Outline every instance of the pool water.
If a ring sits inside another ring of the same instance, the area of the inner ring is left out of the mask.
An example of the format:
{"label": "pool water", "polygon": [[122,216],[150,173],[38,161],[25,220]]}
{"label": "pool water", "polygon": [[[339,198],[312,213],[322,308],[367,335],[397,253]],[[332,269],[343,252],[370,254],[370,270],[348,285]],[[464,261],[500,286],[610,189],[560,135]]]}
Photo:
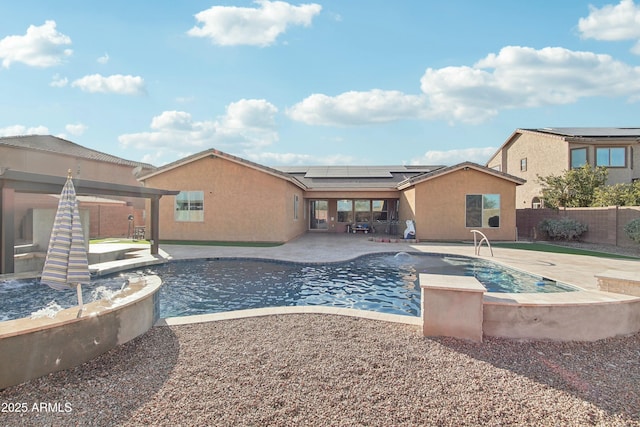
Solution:
{"label": "pool water", "polygon": [[[215,259],[171,262],[145,271],[146,274],[157,274],[162,279],[163,285],[160,291],[160,317],[175,317],[263,307],[317,305],[369,310],[393,314],[420,316],[420,289],[418,277],[420,273],[475,276],[491,292],[521,293],[526,292],[565,292],[577,290],[572,287],[498,265],[488,261],[464,257],[429,254],[410,254],[402,252],[397,254],[367,255],[348,262],[321,264],[310,264],[250,259]],[[0,320],[28,316],[53,298],[63,307],[76,304],[75,291],[59,292],[42,285],[25,283],[19,286],[0,287]],[[124,280],[122,276],[104,277],[83,290],[87,293],[100,286],[118,290]],[[14,307],[22,307],[20,314]],[[2,306],[9,306],[6,312]]]}
{"label": "pool water", "polygon": [[[38,280],[31,279],[0,280],[0,321],[29,317],[35,312],[40,312],[36,315],[46,316],[62,309],[71,307],[78,304],[76,288],[60,291],[55,290],[46,285],[41,285]],[[96,279],[92,279],[91,284],[82,286],[83,303],[87,303],[108,297],[121,289],[126,283],[126,277],[112,276]]]}

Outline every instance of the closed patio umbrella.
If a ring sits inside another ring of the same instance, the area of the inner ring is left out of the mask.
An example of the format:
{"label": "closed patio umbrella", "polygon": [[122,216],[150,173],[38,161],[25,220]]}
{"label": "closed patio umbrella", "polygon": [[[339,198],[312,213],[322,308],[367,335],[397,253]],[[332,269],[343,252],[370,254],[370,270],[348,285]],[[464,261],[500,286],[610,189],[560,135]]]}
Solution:
{"label": "closed patio umbrella", "polygon": [[81,311],[83,307],[81,284],[90,284],[90,275],[87,254],[74,185],[71,178],[71,170],[69,170],[68,176],[62,191],[51,235],[46,258],[40,282],[58,290],[77,288],[78,302]]}

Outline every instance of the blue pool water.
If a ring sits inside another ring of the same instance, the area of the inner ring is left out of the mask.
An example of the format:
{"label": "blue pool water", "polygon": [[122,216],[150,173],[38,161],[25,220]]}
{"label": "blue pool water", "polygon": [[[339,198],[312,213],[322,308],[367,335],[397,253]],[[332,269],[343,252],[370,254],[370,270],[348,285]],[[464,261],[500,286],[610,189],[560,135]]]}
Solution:
{"label": "blue pool water", "polygon": [[[316,305],[350,308],[413,316],[420,315],[420,290],[418,278],[420,273],[475,276],[491,292],[521,293],[526,292],[565,292],[577,290],[572,287],[498,265],[488,261],[458,256],[401,253],[369,255],[347,262],[323,264],[306,264],[249,259],[221,259],[186,261],[178,261],[154,267],[143,273],[160,275],[163,283],[160,293],[160,317],[169,317],[193,315],[262,307]],[[69,307],[76,304],[75,291],[55,291],[31,281],[18,280],[0,284],[0,320],[27,317],[53,300],[62,307]],[[85,302],[122,287],[127,274],[137,274],[133,272],[122,275],[101,278],[82,288]]]}

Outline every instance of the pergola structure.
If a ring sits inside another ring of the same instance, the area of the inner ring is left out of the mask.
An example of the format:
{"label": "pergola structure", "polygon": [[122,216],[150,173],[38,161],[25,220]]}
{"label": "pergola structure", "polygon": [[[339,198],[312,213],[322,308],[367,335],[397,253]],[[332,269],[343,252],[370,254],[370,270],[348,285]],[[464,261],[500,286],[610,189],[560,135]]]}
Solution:
{"label": "pergola structure", "polygon": [[[45,175],[0,168],[0,274],[14,273],[14,265],[15,229],[14,223],[15,207],[15,193],[60,194],[66,181],[65,177]],[[150,199],[151,210],[150,215],[150,232],[151,254],[158,254],[159,244],[159,199],[164,195],[177,195],[179,191],[166,190],[94,181],[78,179],[74,179],[74,187],[78,195],[133,197]]]}

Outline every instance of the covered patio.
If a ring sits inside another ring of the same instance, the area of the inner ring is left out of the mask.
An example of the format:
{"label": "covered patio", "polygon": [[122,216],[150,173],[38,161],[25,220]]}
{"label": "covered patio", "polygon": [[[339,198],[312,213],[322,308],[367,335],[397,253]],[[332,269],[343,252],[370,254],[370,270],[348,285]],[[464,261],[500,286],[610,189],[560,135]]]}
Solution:
{"label": "covered patio", "polygon": [[[65,182],[66,177],[31,173],[6,169],[0,169],[0,274],[15,273],[15,193],[59,194]],[[150,229],[151,255],[157,255],[159,248],[159,200],[164,195],[176,195],[178,191],[166,190],[79,179],[73,179],[77,195],[132,197],[150,199]]]}

